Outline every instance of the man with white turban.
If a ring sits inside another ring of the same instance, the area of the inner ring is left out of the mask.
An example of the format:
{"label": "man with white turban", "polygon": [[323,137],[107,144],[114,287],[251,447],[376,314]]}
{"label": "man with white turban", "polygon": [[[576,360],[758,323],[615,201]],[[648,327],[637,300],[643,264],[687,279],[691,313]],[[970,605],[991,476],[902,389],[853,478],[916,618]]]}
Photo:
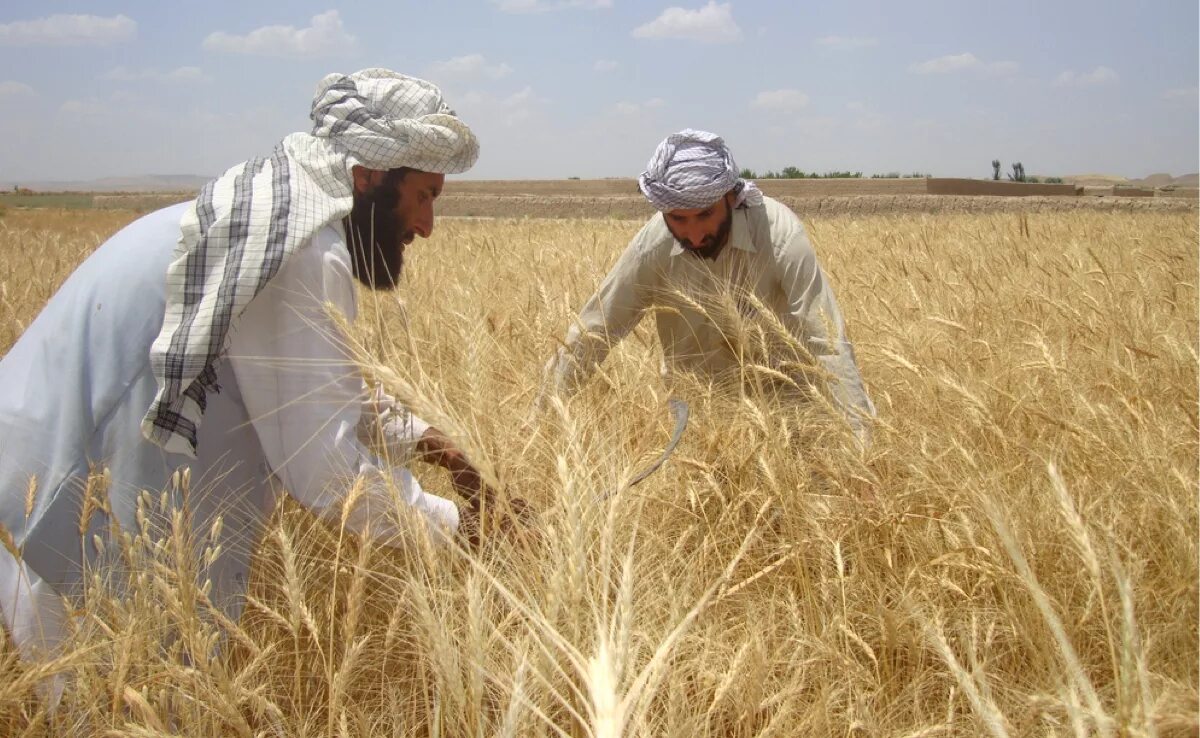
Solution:
{"label": "man with white turban", "polygon": [[642,193],[659,212],[636,235],[568,331],[564,346],[550,363],[546,392],[572,395],[613,346],[635,327],[647,309],[658,307],[654,315],[667,369],[690,371],[716,378],[742,376],[744,356],[739,350],[736,326],[713,321],[723,297],[731,297],[741,316],[752,314],[758,305],[771,311],[807,356],[791,356],[820,366],[819,373],[797,369],[797,361],[779,363],[798,386],[807,386],[810,374],[824,375],[831,399],[860,440],[867,443],[874,408],[864,389],[839,308],[801,221],[789,208],[763,195],[754,184],[743,179],[723,139],[711,133],[688,129],[667,137],[658,147],[638,182]]}
{"label": "man with white turban", "polygon": [[[328,304],[352,320],[356,311],[355,279],[377,290],[395,287],[407,243],[430,235],[445,174],[467,171],[478,158],[478,141],[430,83],[378,68],[322,79],[312,106],[313,133],[291,133],[268,156],[239,164],[205,186],[197,199],[144,216],[106,241],[75,271],[0,363],[0,611],[17,647],[28,659],[53,650],[64,634],[64,597],[77,593],[82,572],[111,564],[99,548],[114,524],[135,535],[140,529],[138,504],[143,490],[170,495],[166,512],[150,526],[163,526],[173,508],[187,508],[201,547],[214,527],[223,528],[220,556],[198,565],[200,580],[212,580],[211,599],[236,621],[251,555],[279,487],[318,515],[383,543],[399,545],[406,533],[400,508],[410,508],[438,537],[457,528],[460,516],[454,502],[425,493],[406,468],[391,468],[368,449],[368,438],[382,430],[382,443],[396,459],[422,452],[450,469],[463,496],[478,500],[479,476],[453,444],[378,392],[368,395]],[[97,500],[83,500],[89,473],[106,468],[107,491]],[[342,500],[357,478],[365,492],[343,521]]]}

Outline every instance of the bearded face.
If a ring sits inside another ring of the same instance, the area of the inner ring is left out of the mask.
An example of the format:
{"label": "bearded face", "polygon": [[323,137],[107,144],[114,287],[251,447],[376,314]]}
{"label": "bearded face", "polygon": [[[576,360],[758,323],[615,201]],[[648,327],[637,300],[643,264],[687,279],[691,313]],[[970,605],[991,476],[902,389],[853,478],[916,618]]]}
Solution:
{"label": "bearded face", "polygon": [[408,169],[389,170],[380,183],[354,195],[353,210],[345,221],[354,276],[367,287],[377,290],[390,290],[395,288],[402,270],[404,249],[413,240],[415,235],[404,199],[404,182]]}
{"label": "bearded face", "polygon": [[709,207],[689,210],[678,209],[664,213],[664,220],[671,234],[687,252],[702,258],[715,259],[727,244],[732,227],[733,215],[732,198],[728,195]]}

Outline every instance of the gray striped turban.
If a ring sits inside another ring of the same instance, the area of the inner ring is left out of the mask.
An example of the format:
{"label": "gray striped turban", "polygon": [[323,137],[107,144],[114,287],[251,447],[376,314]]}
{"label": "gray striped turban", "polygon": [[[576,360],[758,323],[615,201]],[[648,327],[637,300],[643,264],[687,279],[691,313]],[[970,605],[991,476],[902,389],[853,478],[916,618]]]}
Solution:
{"label": "gray striped turban", "polygon": [[740,178],[738,168],[728,148],[721,137],[705,131],[687,129],[669,136],[658,146],[645,171],[639,176],[639,187],[650,203],[660,211],[702,208],[712,205],[732,189],[738,191],[735,206],[747,205],[756,206],[762,203],[762,194],[753,183]]}
{"label": "gray striped turban", "polygon": [[328,75],[319,84],[312,108],[313,132],[287,135],[270,156],[256,158],[235,166],[206,185],[181,220],[181,237],[167,275],[166,303],[162,328],[149,353],[159,390],[141,425],[144,437],[168,451],[195,456],[198,431],[205,408],[207,392],[215,389],[216,363],[227,345],[230,326],[284,264],[322,228],[352,212],[354,164],[378,171],[406,167],[428,172],[457,173],[470,169],[478,157],[479,145],[470,128],[453,114],[435,85],[384,69],[368,69],[349,75]]}

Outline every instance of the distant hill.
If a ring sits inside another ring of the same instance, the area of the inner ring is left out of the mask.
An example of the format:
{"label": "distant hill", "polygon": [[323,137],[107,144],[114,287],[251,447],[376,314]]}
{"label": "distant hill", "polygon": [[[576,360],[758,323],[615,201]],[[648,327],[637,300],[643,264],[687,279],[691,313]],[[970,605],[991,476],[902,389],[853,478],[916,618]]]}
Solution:
{"label": "distant hill", "polygon": [[114,177],[91,180],[75,181],[34,181],[0,182],[0,191],[11,191],[16,186],[39,192],[57,192],[68,191],[91,192],[153,192],[166,191],[170,192],[198,190],[212,178],[193,175],[147,175],[124,177]]}
{"label": "distant hill", "polygon": [[1194,173],[1175,177],[1168,173],[1155,173],[1140,179],[1131,179],[1117,175],[1097,174],[1084,174],[1063,176],[1064,182],[1080,185],[1099,186],[1126,185],[1153,188],[1169,186],[1184,187],[1197,187],[1200,183],[1200,174]]}
{"label": "distant hill", "polygon": [[1200,187],[1200,173],[1193,173],[1173,178],[1173,185],[1185,187]]}

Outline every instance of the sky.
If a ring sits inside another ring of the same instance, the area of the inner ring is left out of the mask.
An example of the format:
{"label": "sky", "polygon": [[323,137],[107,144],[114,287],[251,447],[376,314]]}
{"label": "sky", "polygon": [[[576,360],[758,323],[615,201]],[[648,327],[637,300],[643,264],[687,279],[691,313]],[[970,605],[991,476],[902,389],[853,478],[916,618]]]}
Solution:
{"label": "sky", "polygon": [[0,13],[0,182],[72,180],[165,173],[214,176],[239,161],[268,152],[286,133],[309,129],[308,112],[316,84],[326,74],[380,66],[432,80],[481,140],[481,157],[464,179],[636,177],[665,135],[690,126],[725,137],[739,165],[759,171],[795,166],[806,171],[922,172],[940,176],[990,177],[992,160],[1020,162],[1031,175],[1190,173],[1198,166],[1198,5],[1196,0],[1083,0],[884,0],[843,2],[564,0],[363,0],[340,8],[329,0],[177,2],[4,0]]}

